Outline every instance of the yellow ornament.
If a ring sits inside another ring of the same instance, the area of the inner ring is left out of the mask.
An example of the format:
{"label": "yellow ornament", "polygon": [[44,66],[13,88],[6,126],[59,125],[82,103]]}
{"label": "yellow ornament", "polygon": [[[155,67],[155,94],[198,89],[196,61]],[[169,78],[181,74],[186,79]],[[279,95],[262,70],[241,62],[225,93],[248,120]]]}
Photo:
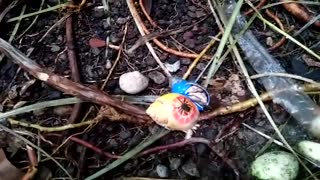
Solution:
{"label": "yellow ornament", "polygon": [[180,94],[172,93],[168,93],[156,99],[155,102],[150,105],[146,111],[147,114],[158,124],[168,129],[173,130],[178,130],[187,133],[187,137],[185,138],[190,138],[192,134],[192,130],[197,128],[197,121],[200,113],[198,109],[194,103],[187,97]]}

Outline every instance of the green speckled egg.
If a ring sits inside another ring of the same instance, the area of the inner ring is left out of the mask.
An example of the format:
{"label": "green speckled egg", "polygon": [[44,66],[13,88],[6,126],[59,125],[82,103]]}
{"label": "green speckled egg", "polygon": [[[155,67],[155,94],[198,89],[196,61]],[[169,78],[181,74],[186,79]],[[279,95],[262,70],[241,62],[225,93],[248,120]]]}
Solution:
{"label": "green speckled egg", "polygon": [[295,157],[295,156],[287,152],[281,151],[272,151],[274,152],[269,152],[264,154],[260,156],[252,163],[251,168],[251,175],[261,180],[294,180],[298,174],[299,166],[298,160]]}

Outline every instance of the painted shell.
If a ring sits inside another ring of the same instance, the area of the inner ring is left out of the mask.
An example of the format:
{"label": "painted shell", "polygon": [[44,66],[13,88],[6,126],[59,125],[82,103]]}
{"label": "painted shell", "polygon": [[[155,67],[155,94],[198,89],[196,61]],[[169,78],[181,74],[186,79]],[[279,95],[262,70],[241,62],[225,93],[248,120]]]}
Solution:
{"label": "painted shell", "polygon": [[172,93],[176,93],[184,95],[191,99],[196,105],[199,111],[203,111],[205,106],[208,106],[210,102],[210,97],[208,92],[203,87],[198,84],[193,82],[189,82],[185,80],[177,78],[174,78],[173,81],[171,91]]}
{"label": "painted shell", "polygon": [[187,97],[180,94],[173,93],[169,93],[162,96],[156,99],[156,101],[149,106],[146,112],[155,122],[164,127],[168,129],[184,131],[185,132],[191,129],[195,126],[200,113],[195,104]]}

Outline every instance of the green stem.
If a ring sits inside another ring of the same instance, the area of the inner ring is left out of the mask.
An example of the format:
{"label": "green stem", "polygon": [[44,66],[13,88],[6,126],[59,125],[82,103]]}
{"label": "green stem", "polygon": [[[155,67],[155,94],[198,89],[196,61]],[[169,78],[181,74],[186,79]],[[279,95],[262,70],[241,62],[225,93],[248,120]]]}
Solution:
{"label": "green stem", "polygon": [[[242,5],[244,0],[239,0],[236,5],[236,6],[226,27],[220,43],[218,47],[217,51],[215,54],[213,62],[217,62],[220,58],[222,54],[223,50],[225,46],[228,41],[229,36],[231,32],[232,28],[237,16],[240,12],[240,9]],[[215,63],[212,63],[209,70],[207,77],[204,84],[204,87],[207,87],[213,75],[214,71],[214,67],[213,64]]]}
{"label": "green stem", "polygon": [[90,176],[85,179],[86,180],[92,180],[97,178],[108,172],[113,169],[120,165],[126,161],[133,157],[147,147],[162,137],[168,134],[170,131],[163,129],[161,129],[160,132],[157,132],[138,145],[134,148],[128,152],[121,158],[117,160],[116,160],[104,168]]}

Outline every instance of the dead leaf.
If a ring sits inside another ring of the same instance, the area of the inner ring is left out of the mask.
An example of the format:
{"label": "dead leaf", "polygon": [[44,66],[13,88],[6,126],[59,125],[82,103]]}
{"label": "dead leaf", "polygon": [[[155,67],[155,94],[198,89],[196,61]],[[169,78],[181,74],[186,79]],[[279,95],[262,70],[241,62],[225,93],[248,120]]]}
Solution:
{"label": "dead leaf", "polygon": [[304,54],[303,53],[302,58],[307,65],[313,67],[320,67],[320,62],[315,61],[313,58],[306,54]]}
{"label": "dead leaf", "polygon": [[103,40],[96,38],[91,38],[89,41],[89,46],[93,48],[103,47],[106,46],[106,42]]}
{"label": "dead leaf", "polygon": [[241,80],[238,74],[231,74],[231,75],[228,79],[225,85],[224,84],[225,89],[228,89],[233,95],[240,96],[244,96],[246,92],[244,88]]}
{"label": "dead leaf", "polygon": [[22,178],[23,177],[23,173],[17,168],[14,166],[8,161],[2,148],[0,150],[0,180],[17,180]]}

